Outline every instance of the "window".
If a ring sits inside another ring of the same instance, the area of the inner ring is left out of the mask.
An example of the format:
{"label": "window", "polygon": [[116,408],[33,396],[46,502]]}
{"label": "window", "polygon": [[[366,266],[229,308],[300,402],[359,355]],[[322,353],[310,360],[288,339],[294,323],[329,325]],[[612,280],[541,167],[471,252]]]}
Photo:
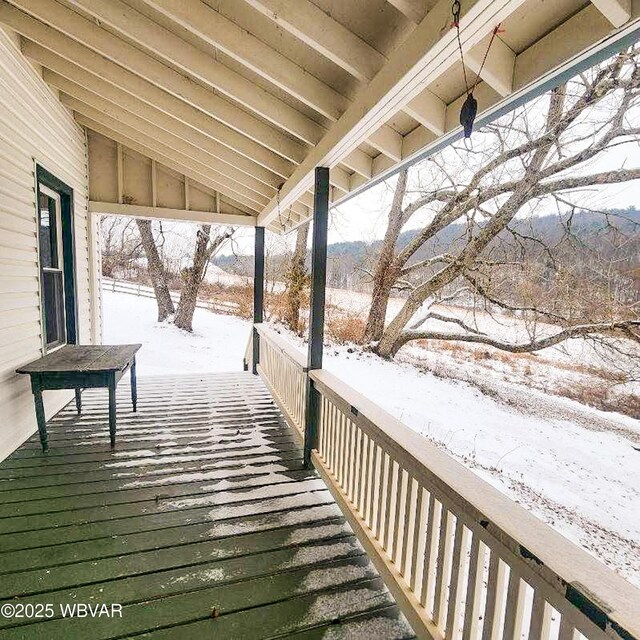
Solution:
{"label": "window", "polygon": [[71,188],[41,166],[36,164],[36,176],[35,187],[37,191],[36,205],[40,270],[40,283],[43,333],[42,339],[44,350],[48,351],[66,343],[76,345],[78,337],[73,213],[74,209],[74,194]]}
{"label": "window", "polygon": [[38,208],[39,234],[39,245],[41,276],[41,284],[45,343],[47,351],[66,342],[64,274],[63,269],[64,261],[62,235],[62,215],[60,194],[39,183]]}

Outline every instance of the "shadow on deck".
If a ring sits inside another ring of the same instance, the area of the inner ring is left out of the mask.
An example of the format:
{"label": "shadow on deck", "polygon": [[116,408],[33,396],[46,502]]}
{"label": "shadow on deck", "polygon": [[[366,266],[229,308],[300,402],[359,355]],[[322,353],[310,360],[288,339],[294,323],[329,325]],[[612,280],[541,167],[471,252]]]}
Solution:
{"label": "shadow on deck", "polygon": [[[83,393],[83,416],[77,416],[73,402],[49,422],[50,452],[43,457],[36,435],[0,465],[0,599],[24,617],[0,617],[0,635],[3,639],[112,638],[146,634],[157,637],[241,639],[284,637],[307,638],[410,638],[414,637],[321,479],[302,467],[301,450],[260,378],[246,373],[140,379],[138,413],[131,413],[128,385],[121,384],[118,393],[118,430],[116,450],[110,451],[107,421],[107,393],[90,389]],[[122,604],[122,615],[108,616],[62,617],[61,605],[81,604]],[[49,609],[33,609],[31,605],[52,605]]]}

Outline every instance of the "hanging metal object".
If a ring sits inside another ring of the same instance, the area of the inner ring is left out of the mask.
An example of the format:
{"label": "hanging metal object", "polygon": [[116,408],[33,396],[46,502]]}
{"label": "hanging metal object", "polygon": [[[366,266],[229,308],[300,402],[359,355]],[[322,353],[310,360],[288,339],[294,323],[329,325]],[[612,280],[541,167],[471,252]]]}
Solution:
{"label": "hanging metal object", "polygon": [[472,87],[469,87],[464,59],[463,49],[460,34],[460,24],[461,4],[459,0],[454,0],[452,7],[453,22],[451,27],[456,29],[456,34],[465,83],[466,98],[462,106],[460,114],[460,124],[463,126],[465,138],[470,138],[473,131],[474,124],[478,108],[478,103],[473,94],[479,82],[481,73],[484,67],[490,49],[494,39],[500,31],[500,23],[495,27],[474,83]]}

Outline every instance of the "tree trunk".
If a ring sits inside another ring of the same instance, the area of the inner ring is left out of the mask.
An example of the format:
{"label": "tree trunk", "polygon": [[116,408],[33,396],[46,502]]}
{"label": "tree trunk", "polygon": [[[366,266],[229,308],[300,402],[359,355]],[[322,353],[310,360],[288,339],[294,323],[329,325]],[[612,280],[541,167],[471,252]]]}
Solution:
{"label": "tree trunk", "polygon": [[234,228],[228,228],[223,232],[211,239],[211,225],[201,225],[197,233],[192,266],[183,269],[182,274],[184,284],[182,289],[177,312],[174,319],[174,324],[178,327],[189,332],[193,332],[192,323],[200,287],[205,277],[209,262],[216,252],[234,232]]}
{"label": "tree trunk", "polygon": [[136,219],[136,222],[144,250],[147,260],[148,272],[150,276],[155,293],[158,310],[158,322],[162,322],[175,312],[174,304],[167,284],[166,273],[158,252],[152,230],[151,221],[142,219]]}
{"label": "tree trunk", "polygon": [[192,324],[197,301],[197,297],[200,286],[203,280],[210,255],[208,251],[208,247],[210,236],[210,225],[201,225],[197,233],[193,262],[192,266],[186,268],[182,270],[183,282],[183,287],[181,293],[177,312],[174,320],[174,324],[181,329],[191,332],[193,331]]}
{"label": "tree trunk", "polygon": [[379,341],[383,335],[388,304],[393,286],[398,276],[398,268],[394,260],[396,243],[404,223],[402,205],[407,185],[407,170],[403,170],[399,175],[395,190],[384,239],[373,277],[373,284],[372,301],[366,324],[363,341],[367,343]]}
{"label": "tree trunk", "polygon": [[285,322],[291,330],[297,334],[301,334],[302,330],[300,319],[300,311],[303,293],[308,281],[306,266],[306,262],[308,235],[310,223],[308,222],[298,227],[297,231],[295,248],[287,275],[287,284],[285,318]]}

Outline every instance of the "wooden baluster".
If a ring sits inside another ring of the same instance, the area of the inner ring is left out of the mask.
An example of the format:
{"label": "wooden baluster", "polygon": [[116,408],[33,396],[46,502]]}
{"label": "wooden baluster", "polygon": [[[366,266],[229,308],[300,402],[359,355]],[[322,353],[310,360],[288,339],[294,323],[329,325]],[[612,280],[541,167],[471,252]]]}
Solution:
{"label": "wooden baluster", "polygon": [[393,486],[394,494],[394,503],[392,520],[393,526],[393,530],[390,551],[390,556],[395,565],[399,562],[397,556],[400,543],[400,536],[401,522],[400,518],[403,505],[403,499],[404,471],[398,464],[396,479]]}
{"label": "wooden baluster", "polygon": [[445,637],[449,638],[453,638],[454,634],[457,635],[460,618],[461,585],[460,582],[463,574],[462,567],[463,563],[466,563],[466,552],[469,530],[463,526],[461,519],[457,517],[454,537],[453,552],[451,562],[451,575],[449,583],[446,631]]}
{"label": "wooden baluster", "polygon": [[433,570],[432,562],[436,552],[437,535],[435,535],[439,520],[439,513],[442,506],[431,491],[429,497],[429,505],[426,532],[425,549],[423,561],[422,582],[420,593],[420,602],[428,611],[432,611],[430,602],[428,602],[430,592],[433,579]]}
{"label": "wooden baluster", "polygon": [[390,534],[392,525],[391,518],[391,512],[393,493],[393,481],[395,464],[393,458],[389,455],[388,465],[388,469],[385,482],[385,496],[384,519],[382,525],[381,539],[384,550],[388,553],[390,542]]}
{"label": "wooden baluster", "polygon": [[495,621],[500,616],[499,605],[502,594],[497,593],[501,584],[501,577],[503,569],[503,565],[501,565],[499,557],[496,552],[490,549],[490,559],[485,607],[485,614],[483,618],[483,623],[482,640],[491,640],[493,637],[493,629]]}
{"label": "wooden baluster", "polygon": [[523,601],[525,589],[522,586],[520,577],[512,567],[510,567],[509,581],[507,595],[505,619],[503,640],[515,640],[520,637],[523,613]]}
{"label": "wooden baluster", "polygon": [[566,615],[562,614],[561,618],[559,631],[558,640],[574,640],[576,635],[575,632],[575,627]]}
{"label": "wooden baluster", "polygon": [[531,618],[529,630],[529,640],[547,640],[549,636],[551,620],[550,612],[548,609],[547,604],[539,589],[536,589],[534,596],[531,614]]}
{"label": "wooden baluster", "polygon": [[352,424],[352,430],[351,447],[352,451],[351,456],[351,464],[350,487],[350,498],[352,502],[354,500],[357,471],[358,440],[360,432],[359,428],[356,424]]}
{"label": "wooden baluster", "polygon": [[357,505],[361,515],[364,516],[364,511],[363,507],[367,489],[367,474],[369,451],[369,438],[367,434],[363,432],[362,437],[361,462],[360,473],[359,490],[357,498],[358,502]]}
{"label": "wooden baluster", "polygon": [[355,508],[360,486],[360,473],[361,465],[362,447],[363,433],[359,427],[356,432],[354,462],[355,460],[354,468],[354,472],[352,496],[352,502]]}
{"label": "wooden baluster", "polygon": [[486,548],[483,545],[483,553],[480,555],[480,541],[479,536],[472,531],[472,538],[469,563],[469,571],[467,581],[467,590],[465,602],[465,606],[463,634],[462,639],[467,640],[477,637],[478,625],[480,615],[479,611],[480,599],[484,569],[485,556],[484,552]]}
{"label": "wooden baluster", "polygon": [[436,571],[435,599],[434,604],[434,618],[439,626],[442,626],[446,610],[446,594],[447,579],[450,567],[451,545],[451,537],[453,530],[453,515],[443,504],[440,526],[440,536],[438,546],[438,555]]}
{"label": "wooden baluster", "polygon": [[380,475],[377,490],[377,503],[378,507],[376,512],[375,533],[376,537],[382,546],[384,546],[383,531],[383,516],[385,508],[385,492],[387,477],[389,457],[385,451],[381,449],[381,454]]}
{"label": "wooden baluster", "polygon": [[406,578],[407,565],[409,564],[411,549],[414,542],[409,535],[414,531],[411,525],[415,517],[415,508],[414,503],[416,495],[415,492],[415,482],[411,475],[406,473],[406,486],[404,502],[404,509],[400,563],[400,573]]}
{"label": "wooden baluster", "polygon": [[411,571],[409,583],[411,589],[415,594],[417,586],[419,575],[418,567],[420,566],[419,559],[421,559],[420,552],[424,550],[424,546],[426,539],[426,522],[428,509],[426,491],[418,481],[416,487],[417,493],[415,515],[413,530],[413,542],[411,560]]}
{"label": "wooden baluster", "polygon": [[370,443],[369,460],[370,460],[367,478],[366,513],[365,520],[369,528],[373,528],[373,514],[375,490],[375,485],[376,471],[378,463],[378,456],[379,448],[374,440],[371,438]]}

